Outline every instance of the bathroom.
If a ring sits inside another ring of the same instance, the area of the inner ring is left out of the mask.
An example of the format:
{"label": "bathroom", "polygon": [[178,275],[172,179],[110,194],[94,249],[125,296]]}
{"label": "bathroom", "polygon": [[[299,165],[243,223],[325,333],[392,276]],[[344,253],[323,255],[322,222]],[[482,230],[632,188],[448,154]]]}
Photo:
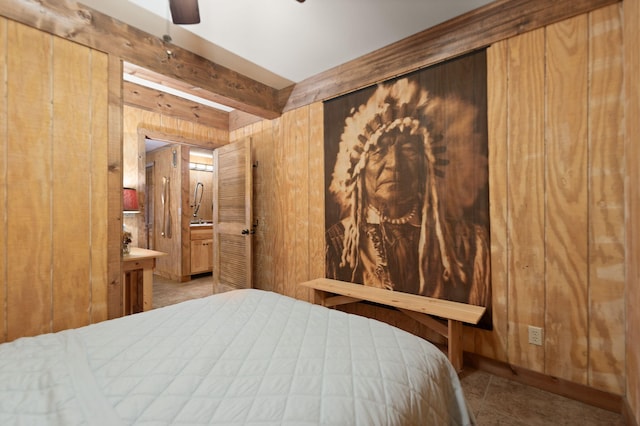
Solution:
{"label": "bathroom", "polygon": [[197,276],[211,273],[213,262],[212,246],[213,232],[213,159],[212,150],[197,148],[184,144],[144,138],[144,149],[141,141],[136,153],[124,154],[123,188],[131,187],[136,189],[139,203],[138,213],[124,213],[124,226],[132,235],[132,245],[164,252],[169,255],[158,258],[156,263],[155,274],[176,282],[186,282]]}

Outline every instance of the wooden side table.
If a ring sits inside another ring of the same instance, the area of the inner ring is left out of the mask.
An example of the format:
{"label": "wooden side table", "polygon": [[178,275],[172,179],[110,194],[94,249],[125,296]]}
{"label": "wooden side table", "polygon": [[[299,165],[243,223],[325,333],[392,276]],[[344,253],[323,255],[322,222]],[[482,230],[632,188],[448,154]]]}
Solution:
{"label": "wooden side table", "polygon": [[167,255],[167,253],[135,247],[131,247],[129,254],[123,255],[123,295],[124,315],[150,310],[153,306],[153,271],[155,267],[156,258]]}

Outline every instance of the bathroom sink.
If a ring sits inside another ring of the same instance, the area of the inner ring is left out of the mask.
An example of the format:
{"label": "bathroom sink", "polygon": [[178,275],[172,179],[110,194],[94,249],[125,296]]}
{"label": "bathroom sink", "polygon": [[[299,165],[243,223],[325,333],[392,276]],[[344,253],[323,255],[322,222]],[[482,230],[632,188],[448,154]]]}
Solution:
{"label": "bathroom sink", "polygon": [[192,227],[210,226],[212,226],[212,221],[203,221],[201,222],[193,222],[189,225]]}

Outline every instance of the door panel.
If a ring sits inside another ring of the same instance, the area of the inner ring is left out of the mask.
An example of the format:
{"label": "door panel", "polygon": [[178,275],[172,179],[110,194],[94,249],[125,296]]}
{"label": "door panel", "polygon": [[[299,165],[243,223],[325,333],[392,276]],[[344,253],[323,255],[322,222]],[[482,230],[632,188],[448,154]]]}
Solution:
{"label": "door panel", "polygon": [[254,230],[252,226],[252,178],[251,139],[247,139],[214,150],[214,190],[213,227],[214,231],[213,244],[213,276],[214,292],[224,291],[230,289],[251,288],[252,278],[252,242]]}

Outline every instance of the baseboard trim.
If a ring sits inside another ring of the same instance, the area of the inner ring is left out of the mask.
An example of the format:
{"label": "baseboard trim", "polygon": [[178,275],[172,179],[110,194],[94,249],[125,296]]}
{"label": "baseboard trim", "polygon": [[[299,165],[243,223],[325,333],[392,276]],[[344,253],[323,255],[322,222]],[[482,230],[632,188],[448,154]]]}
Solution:
{"label": "baseboard trim", "polygon": [[464,363],[479,370],[482,370],[498,376],[553,393],[597,407],[610,411],[623,414],[627,409],[626,405],[621,396],[611,393],[598,390],[590,387],[515,366],[499,361],[494,360],[475,354],[465,352],[464,357]]}
{"label": "baseboard trim", "polygon": [[636,419],[633,411],[630,406],[628,401],[625,397],[622,405],[623,409],[622,416],[623,416],[624,424],[628,426],[639,426],[637,419]]}

